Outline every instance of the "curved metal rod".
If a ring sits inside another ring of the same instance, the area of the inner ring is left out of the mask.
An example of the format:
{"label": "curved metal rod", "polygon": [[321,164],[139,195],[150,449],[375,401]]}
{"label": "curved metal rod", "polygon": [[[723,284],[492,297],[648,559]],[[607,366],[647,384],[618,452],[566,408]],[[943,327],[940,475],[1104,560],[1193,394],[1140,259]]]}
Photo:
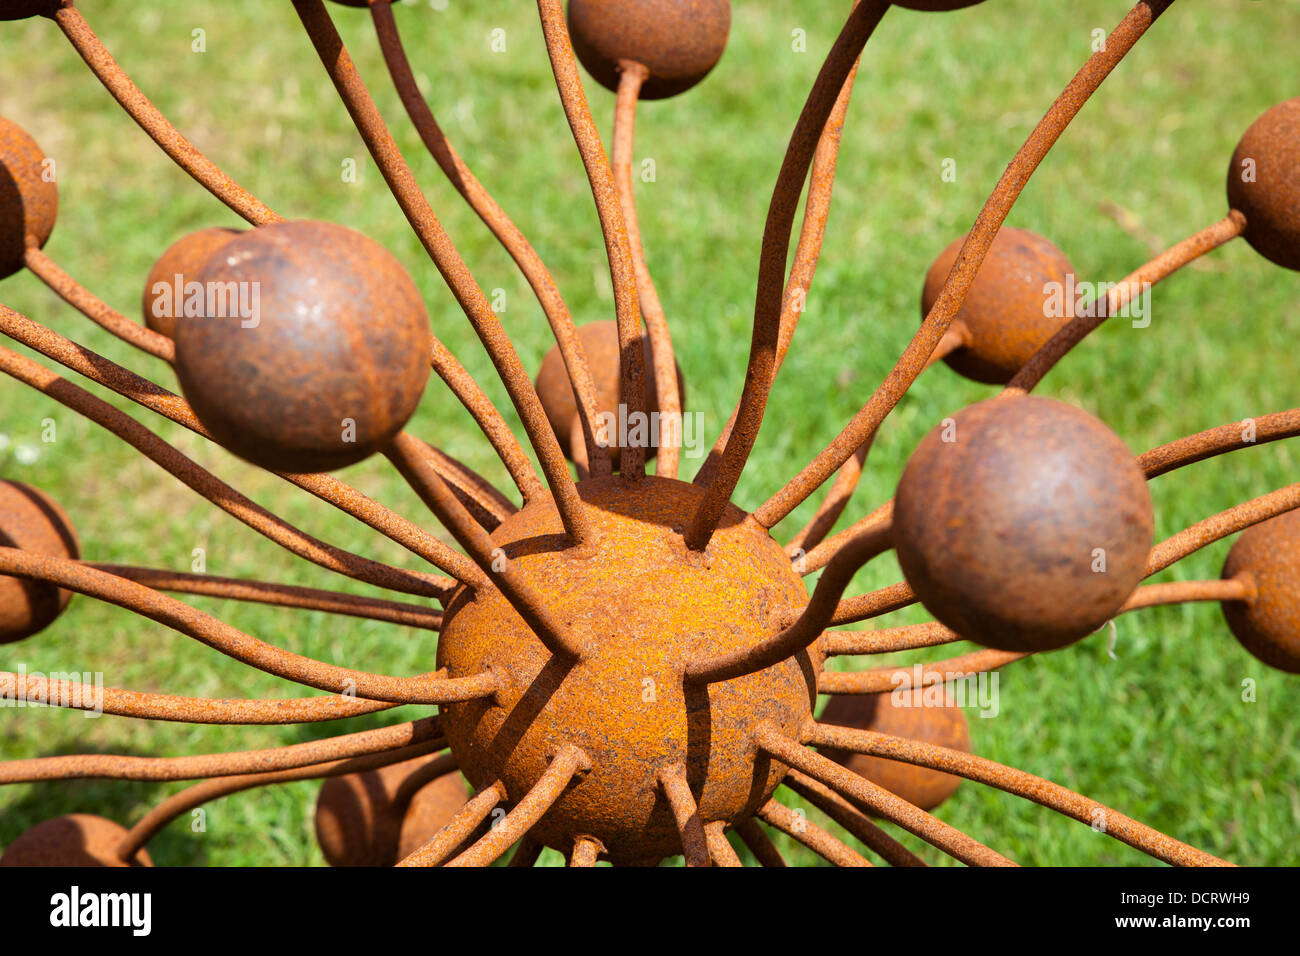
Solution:
{"label": "curved metal rod", "polygon": [[784,868],[787,864],[780,852],[771,841],[764,830],[753,818],[749,817],[735,823],[734,828],[748,848],[763,867]]}
{"label": "curved metal rod", "polygon": [[507,866],[514,868],[533,868],[545,846],[526,834],[519,842],[516,849]]}
{"label": "curved metal rod", "polygon": [[583,836],[576,839],[568,864],[569,867],[582,868],[595,868],[599,854],[605,849],[598,841],[590,837]]}
{"label": "curved metal rod", "polygon": [[1037,776],[964,752],[918,741],[873,732],[814,723],[810,727],[807,742],[813,745],[861,753],[950,773],[989,785],[1032,801],[1089,825],[1151,856],[1175,866],[1232,866],[1228,862],[1172,838],[1106,806]]}
{"label": "curved metal rod", "polygon": [[589,456],[604,464],[604,474],[609,472],[609,457],[598,454],[592,424],[596,419],[596,393],[587,358],[573,319],[552,276],[531,244],[463,161],[437,122],[413,75],[392,11],[392,0],[370,0],[370,11],[380,48],[399,96],[422,141],[448,179],[514,260],[530,285],[550,324],[575,395],[584,442]]}
{"label": "curved metal rod", "polygon": [[[216,443],[183,398],[0,304],[0,332],[124,397]],[[424,530],[329,474],[273,473],[357,519],[436,566],[455,574],[457,579],[469,583],[482,578],[470,562]],[[120,431],[96,417],[88,409],[112,409],[69,382],[66,387],[81,403],[70,407],[130,442]],[[211,491],[220,481],[188,459],[189,465],[185,467],[205,485],[202,489],[181,478],[200,494],[218,504]],[[127,428],[132,420],[115,410],[105,416]],[[55,382],[63,381],[33,362],[23,367],[35,374],[36,369]],[[455,585],[444,580],[443,592]],[[170,471],[170,467],[155,459],[158,464]]]}
{"label": "curved metal rod", "polygon": [[495,558],[496,547],[487,533],[472,517],[420,453],[419,441],[403,432],[398,434],[383,451],[419,496],[466,550],[480,570],[503,595],[527,625],[554,655],[571,659],[580,658],[586,649],[586,639],[562,622],[551,610],[545,598],[511,561],[499,562]]}
{"label": "curved metal rod", "polygon": [[848,832],[892,866],[923,867],[927,864],[879,827],[847,800],[829,787],[796,769],[791,769],[782,783],[805,798]]}
{"label": "curved metal rod", "polygon": [[710,683],[727,680],[757,671],[790,657],[814,643],[832,618],[844,590],[862,565],[891,547],[892,528],[887,526],[872,533],[865,534],[844,547],[831,562],[819,580],[810,601],[796,620],[777,635],[752,646],[694,661],[687,665],[684,677],[688,683]]}
{"label": "curved metal rod", "polygon": [[784,736],[772,725],[765,722],[759,725],[754,734],[755,742],[772,756],[828,786],[857,805],[904,828],[949,855],[972,866],[1015,866],[1012,861],[928,813],[825,757]]}
{"label": "curved metal rod", "polygon": [[399,867],[427,867],[438,866],[459,848],[479,827],[506,796],[505,786],[498,781],[480,791],[455,813],[452,817],[433,838],[395,865]]}
{"label": "curved metal rod", "polygon": [[1260,522],[1300,507],[1300,483],[1296,483],[1232,507],[1184,529],[1154,547],[1149,557],[1145,573],[1148,577],[1165,569],[1184,557],[1214,542]]}
{"label": "curved metal rod", "polygon": [[[130,860],[155,836],[176,818],[213,800],[250,789],[291,782],[329,777],[372,770],[427,754],[439,749],[440,741],[433,741],[406,748],[358,757],[312,764],[294,769],[212,778],[191,786],[167,798],[155,806],[126,833],[116,851],[119,859]],[[450,769],[455,769],[454,758]],[[431,764],[443,759],[437,757]]]}
{"label": "curved metal rod", "polygon": [[871,867],[872,863],[821,827],[797,814],[773,798],[757,810],[756,815],[765,822],[780,830],[836,866],[843,867]]}
{"label": "curved metal rod", "polygon": [[697,805],[688,782],[684,765],[675,765],[660,771],[658,781],[672,811],[680,837],[687,867],[707,867],[711,865],[709,842],[699,815]]}
{"label": "curved metal rod", "polygon": [[537,823],[562,795],[575,776],[591,768],[591,761],[581,749],[571,744],[565,744],[559,749],[545,772],[511,811],[484,836],[462,853],[449,861],[446,865],[460,867],[490,865]]}
{"label": "curved metal rod", "polygon": [[977,218],[934,305],[891,372],[841,433],[777,493],[755,511],[752,517],[765,528],[773,527],[827,480],[875,431],[916,379],[955,318],[996,235],[1011,208],[1038,165],[1096,89],[1173,0],[1140,0],[1065,88],[1010,163]]}
{"label": "curved metal rod", "polygon": [[1181,467],[1236,450],[1300,435],[1300,409],[1292,409],[1247,419],[1237,423],[1230,423],[1179,439],[1151,450],[1138,457],[1137,462],[1149,480]]}
{"label": "curved metal rod", "polygon": [[239,521],[298,556],[327,569],[364,582],[392,590],[442,599],[455,587],[454,580],[398,568],[367,559],[325,543],[306,534],[261,507],[195,463],[144,426],[107,403],[38,364],[6,348],[0,347],[0,370],[67,406],[122,439],[150,460]]}
{"label": "curved metal rod", "polygon": [[100,778],[145,781],[171,781],[285,770],[341,759],[396,750],[427,742],[440,741],[441,734],[436,716],[406,723],[297,744],[259,750],[160,758],[105,754],[89,754],[46,757],[0,762],[0,785],[52,780]]}
{"label": "curved metal rod", "polygon": [[[1034,652],[1013,652],[987,648],[952,658],[921,664],[888,667],[854,672],[823,671],[818,677],[817,690],[819,694],[869,695],[934,685],[997,669],[1009,663],[1031,656]],[[915,679],[920,674],[920,684]]]}
{"label": "curved metal rod", "polygon": [[[636,111],[641,89],[650,72],[644,65],[631,61],[621,61],[611,148],[613,173],[631,251],[639,308],[647,330],[652,359],[652,371],[659,407],[655,410],[667,421],[678,421],[682,411],[678,389],[674,351],[669,326],[647,263],[639,224],[632,171]],[[668,478],[678,477],[681,441],[681,429],[677,428],[676,440],[659,445],[656,462],[656,475]]]}
{"label": "curved metal rod", "polygon": [[1093,309],[1100,314],[1074,317],[1039,348],[1004,388],[1004,394],[1023,394],[1031,391],[1056,364],[1091,332],[1123,308],[1148,285],[1153,285],[1170,276],[1186,265],[1244,233],[1247,221],[1242,213],[1232,210],[1225,218],[1181,241],[1137,269],[1108,291],[1105,309]]}
{"label": "curved metal rod", "polygon": [[477,522],[489,531],[494,529],[503,521],[520,509],[484,477],[458,460],[419,438],[421,445],[433,468],[471,513]]}
{"label": "curved metal rod", "polygon": [[725,834],[727,824],[723,821],[714,821],[704,826],[708,855],[714,866],[732,868],[744,866]]}
{"label": "curved metal rod", "polygon": [[176,164],[236,213],[254,225],[280,221],[281,217],[250,194],[212,162],[174,127],[135,85],[114,59],[70,0],[64,0],[52,17],[97,78],[130,116]]}
{"label": "curved metal rod", "polygon": [[366,597],[354,594],[246,579],[180,572],[170,570],[82,561],[84,565],[142,584],[154,590],[193,594],[230,600],[310,610],[380,621],[435,631],[440,629],[443,616],[440,611],[418,605]]}
{"label": "curved metal rod", "polygon": [[[620,401],[629,417],[636,412],[644,412],[645,372],[637,286],[629,237],[611,167],[587,102],[560,0],[536,0],[549,59],[563,108],[586,172],[602,229],[615,303],[620,355]],[[634,446],[620,450],[620,472],[632,480],[644,475],[645,447]]]}
{"label": "curved metal rod", "polygon": [[891,4],[885,0],[866,0],[854,8],[821,69],[793,131],[772,196],[762,242],[750,354],[736,420],[685,537],[687,546],[698,551],[707,545],[734,490],[757,437],[775,375],[777,350],[781,332],[781,310],[785,289],[785,270],[792,226],[802,188],[826,123],[864,46]]}
{"label": "curved metal rod", "polygon": [[24,251],[24,265],[48,287],[67,303],[117,338],[155,357],[170,363],[174,362],[175,348],[173,340],[131,320],[96,297],[63,270],[35,244],[29,244]]}
{"label": "curved metal rod", "polygon": [[537,456],[567,531],[575,542],[585,542],[591,530],[562,452],[533,385],[498,317],[421,191],[340,38],[321,0],[293,0],[294,8],[339,95],[396,201],[473,327],[516,408]]}
{"label": "curved metal rod", "polygon": [[916,603],[918,599],[908,584],[904,581],[877,590],[867,594],[841,600],[835,609],[828,626],[833,627],[862,621],[901,609]]}
{"label": "curved metal rod", "polygon": [[406,678],[379,675],[321,662],[268,644],[190,606],[137,583],[75,562],[19,549],[0,547],[0,573],[47,582],[110,603],[165,625],[232,658],[264,672],[303,685],[350,697],[393,703],[438,704],[491,696],[498,683],[491,670],[472,677],[450,679],[429,674]]}

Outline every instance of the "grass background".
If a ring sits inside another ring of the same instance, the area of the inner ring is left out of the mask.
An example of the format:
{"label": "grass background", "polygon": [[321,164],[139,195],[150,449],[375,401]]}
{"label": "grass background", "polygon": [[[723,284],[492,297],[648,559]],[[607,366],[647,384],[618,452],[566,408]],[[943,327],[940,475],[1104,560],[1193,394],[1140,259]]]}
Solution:
{"label": "grass background", "polygon": [[[889,13],[867,50],[847,125],[823,263],[736,502],[753,509],[831,439],[885,375],[916,328],[922,275],[937,252],[966,229],[1009,158],[1090,51],[1094,30],[1109,31],[1128,9],[1125,0],[991,0],[956,14]],[[1268,670],[1236,645],[1214,605],[1153,609],[1119,618],[1115,661],[1105,651],[1106,634],[1005,670],[998,718],[970,717],[975,752],[1053,779],[1211,852],[1248,864],[1295,864],[1300,807],[1296,680]],[[1051,237],[1086,280],[1116,280],[1156,251],[1223,216],[1225,167],[1240,133],[1266,108],[1292,95],[1300,4],[1204,0],[1175,5],[1104,85],[1031,182],[1008,222]],[[736,2],[729,48],[716,71],[690,94],[641,108],[635,156],[656,160],[657,181],[639,186],[642,227],[691,398],[711,440],[739,394],[748,350],[758,246],[770,192],[790,130],[848,3]],[[284,215],[337,220],[383,241],[418,279],[437,331],[520,430],[486,357],[386,191],[287,2],[192,0],[176,5],[97,0],[80,5],[124,67],[171,120],[246,187]],[[595,212],[555,91],[531,3],[404,2],[396,12],[422,86],[453,142],[546,259],[579,322],[613,317],[612,299]],[[1110,322],[1058,367],[1039,390],[1101,415],[1137,452],[1203,428],[1291,406],[1300,281],[1235,242],[1156,289],[1150,328]],[[166,245],[197,227],[243,224],[169,162],[114,104],[49,21],[0,23],[0,113],[24,126],[57,162],[61,213],[47,252],[109,303],[135,316],[145,273]],[[87,558],[183,569],[203,547],[209,572],[362,592],[368,589],[288,556],[62,405],[0,381],[0,474],[44,487],[71,513]],[[103,671],[107,685],[203,696],[278,696],[296,691],[129,613],[80,597],[52,628],[0,653],[3,669]],[[510,261],[425,155],[389,83],[365,12],[329,7],[427,195],[485,289],[506,291],[505,323],[530,370],[551,344],[545,319]],[[0,757],[97,751],[163,755],[273,746],[417,716],[406,708],[348,724],[275,728],[192,727],[38,710],[0,712]],[[311,823],[316,785],[303,783],[237,795],[209,806],[206,834],[176,823],[150,845],[158,864],[319,864]],[[391,625],[188,597],[239,628],[302,654],[384,673],[416,673],[434,658],[434,635]],[[1045,809],[968,782],[938,814],[1023,864],[1142,864],[1146,856]],[[1296,479],[1296,448],[1281,442],[1206,462],[1152,482],[1159,540],[1201,518]],[[131,413],[263,505],[325,541],[409,568],[419,560],[325,505],[145,411]],[[885,424],[844,525],[889,497],[911,447],[943,416],[991,393],[941,366],[926,373]],[[86,781],[0,788],[0,847],[39,820],[89,810],[129,823],[176,785]],[[62,304],[29,273],[0,284],[0,301],[173,388],[164,363],[135,353]],[[465,412],[435,380],[410,428],[499,482],[508,481]],[[351,467],[343,477],[397,511],[425,521],[421,504],[380,460]],[[1218,577],[1228,540],[1183,561],[1159,580]],[[899,580],[891,559],[862,571],[852,593]],[[607,134],[614,96],[592,86],[591,104]],[[817,497],[776,531],[784,541],[811,516]],[[876,621],[880,627],[926,619],[916,608]],[[346,159],[358,161],[359,182],[342,181]],[[56,421],[57,442],[40,440],[44,419]],[[941,180],[943,159],[956,160],[956,182]],[[790,860],[817,859],[781,838]],[[504,29],[506,52],[492,52],[489,35]],[[805,30],[807,53],[792,50],[793,30]],[[1256,701],[1242,701],[1244,679],[1257,682]],[[201,28],[207,52],[191,50]]]}

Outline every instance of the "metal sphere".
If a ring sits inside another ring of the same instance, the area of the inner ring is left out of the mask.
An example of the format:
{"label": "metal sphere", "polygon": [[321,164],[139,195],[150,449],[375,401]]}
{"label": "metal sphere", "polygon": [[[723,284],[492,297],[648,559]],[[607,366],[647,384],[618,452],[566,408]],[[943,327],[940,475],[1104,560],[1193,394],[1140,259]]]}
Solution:
{"label": "metal sphere", "polygon": [[1247,129],[1234,152],[1228,175],[1227,190],[1230,207],[1244,214],[1247,223],[1244,236],[1253,248],[1270,261],[1293,270],[1300,270],[1300,96],[1283,102],[1268,110]]}
{"label": "metal sphere", "polygon": [[1286,672],[1300,674],[1300,513],[1291,511],[1251,527],[1243,532],[1230,550],[1223,571],[1223,578],[1248,577],[1258,592],[1252,601],[1227,601],[1222,603],[1223,613],[1230,629],[1242,646],[1262,662]]}
{"label": "metal sphere", "polygon": [[[430,335],[426,308],[412,280],[395,257],[375,241],[337,224],[296,220],[259,227],[231,240],[209,259],[196,278],[211,292],[227,294],[226,305],[209,303],[207,316],[182,316],[176,326],[176,371],[185,395],[202,422],[225,447],[263,467],[279,471],[316,472],[336,469],[360,461],[387,443],[405,424],[418,404],[429,373]],[[256,315],[245,317],[229,303],[237,293]]]}
{"label": "metal sphere", "polygon": [[792,736],[810,718],[820,660],[807,651],[747,676],[703,686],[685,686],[684,667],[698,656],[751,647],[780,630],[779,611],[804,607],[808,593],[781,547],[730,505],[708,549],[707,561],[687,551],[680,536],[704,493],[690,483],[648,476],[635,481],[609,476],[578,485],[597,532],[593,554],[579,556],[565,549],[562,523],[550,502],[532,503],[505,520],[490,536],[516,573],[548,594],[550,611],[588,640],[589,654],[571,665],[553,657],[496,589],[460,589],[447,606],[436,663],[454,678],[493,669],[503,683],[494,698],[449,704],[441,709],[442,725],[461,769],[477,788],[502,780],[511,802],[519,800],[545,772],[557,741],[574,743],[590,757],[591,770],[570,786],[531,833],[548,846],[567,852],[579,834],[596,838],[612,863],[639,863],[681,854],[680,836],[656,777],[674,765],[684,765],[703,822],[735,820],[752,814],[778,786],[786,768],[758,756],[751,732],[763,720]]}
{"label": "metal sphere", "polygon": [[[943,703],[926,703],[926,694],[936,689],[920,688],[900,693],[897,702],[894,693],[853,696],[833,696],[819,718],[822,723],[876,732],[967,752],[971,751],[968,721],[962,709],[954,705],[951,692],[945,692]],[[931,810],[945,801],[958,789],[962,778],[950,774],[883,758],[823,748],[823,753],[856,773],[924,810]]]}
{"label": "metal sphere", "polygon": [[1037,396],[996,397],[965,408],[924,438],[912,455],[899,482],[893,516],[894,544],[904,576],[926,608],[943,624],[984,646],[1011,651],[1044,651],[1062,647],[1086,636],[1112,618],[1143,577],[1153,534],[1152,504],[1145,478],[1123,441],[1091,414],[1062,402]]}
{"label": "metal sphere", "polygon": [[[620,397],[621,371],[617,324],[613,319],[585,324],[577,329],[591,372],[596,393],[597,412],[617,413]],[[536,387],[544,410],[566,456],[572,459],[571,443],[572,427],[577,411],[576,399],[559,349],[556,345],[544,356],[536,380]],[[648,335],[643,335],[645,378],[645,408],[650,410],[659,408],[657,387],[654,376],[651,347]],[[685,407],[685,388],[681,368],[676,366],[679,407]],[[653,458],[657,453],[657,445],[647,445],[646,458]],[[618,466],[620,450],[615,447],[614,466]],[[608,435],[611,444],[616,444],[617,435]]]}
{"label": "metal sphere", "polygon": [[[1072,303],[1064,301],[1064,290],[1074,270],[1066,256],[1049,240],[1029,230],[1005,227],[1000,230],[978,272],[966,300],[953,321],[964,327],[967,343],[944,358],[950,367],[964,376],[980,382],[1005,385],[1050,337],[1070,320]],[[922,318],[929,313],[943,286],[965,240],[964,236],[950,243],[931,265],[925,279],[921,307]],[[1062,310],[1051,309],[1045,288],[1050,282],[1062,289]]]}
{"label": "metal sphere", "polygon": [[8,21],[24,19],[39,15],[52,15],[59,5],[59,0],[0,0],[0,21]]}
{"label": "metal sphere", "polygon": [[142,299],[142,314],[147,327],[161,334],[174,338],[176,320],[184,312],[185,284],[196,279],[200,270],[212,255],[232,239],[242,234],[243,230],[214,227],[195,231],[183,237],[168,247],[150,270],[145,283]]}
{"label": "metal sphere", "polygon": [[315,825],[318,842],[330,866],[391,866],[430,840],[468,800],[469,793],[460,774],[455,771],[422,786],[406,804],[399,806],[394,802],[400,788],[411,775],[435,758],[425,756],[369,771],[328,778],[322,785],[316,806]]}
{"label": "metal sphere", "polygon": [[[42,247],[51,235],[57,213],[58,197],[55,181],[45,178],[45,153],[30,135],[14,123],[0,116],[0,280],[23,269],[24,251],[30,242]],[[1,15],[0,19],[17,19]]]}
{"label": "metal sphere", "polygon": [[[17,482],[0,480],[0,545],[72,560],[80,558],[79,543],[66,514],[52,499],[39,489]],[[55,620],[71,599],[71,592],[48,583],[0,575],[0,644],[12,643],[39,632]]]}
{"label": "metal sphere", "polygon": [[978,4],[984,0],[894,0],[894,4],[912,10],[932,12],[945,12],[964,8]]}
{"label": "metal sphere", "polygon": [[568,21],[574,50],[585,68],[602,85],[615,92],[619,86],[620,61],[629,60],[642,64],[650,72],[640,91],[641,99],[659,99],[676,95],[699,83],[715,66],[725,49],[731,22],[730,0],[569,0]]}
{"label": "metal sphere", "polygon": [[27,830],[10,843],[0,858],[0,867],[103,867],[154,866],[148,852],[142,847],[129,864],[118,858],[117,850],[128,831],[114,821],[95,815],[76,813],[47,820]]}

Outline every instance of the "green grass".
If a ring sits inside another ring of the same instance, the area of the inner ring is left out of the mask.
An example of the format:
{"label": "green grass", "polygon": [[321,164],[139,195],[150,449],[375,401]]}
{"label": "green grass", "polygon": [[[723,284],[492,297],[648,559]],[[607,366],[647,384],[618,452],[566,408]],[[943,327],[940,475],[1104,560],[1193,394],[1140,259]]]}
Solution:
{"label": "green grass", "polygon": [[[823,262],[736,502],[755,508],[835,435],[888,371],[916,327],[922,274],[938,251],[967,228],[1008,159],[1089,52],[1094,30],[1114,27],[1127,0],[995,0],[947,16],[891,11],[867,50],[849,117]],[[1005,670],[998,718],[970,717],[975,751],[1069,786],[1213,853],[1249,864],[1295,864],[1300,805],[1296,686],[1240,649],[1214,606],[1184,606],[1121,617],[1114,661],[1102,635]],[[1223,216],[1225,167],[1238,136],[1260,112],[1290,95],[1300,12],[1294,4],[1205,0],[1176,5],[1102,88],[1030,183],[1008,222],[1048,234],[1087,280],[1115,280],[1161,248]],[[759,236],[786,139],[848,3],[737,2],[730,46],[715,74],[690,94],[641,109],[635,155],[656,160],[657,181],[639,187],[642,227],[691,398],[714,435],[738,396],[747,357]],[[287,3],[198,1],[151,5],[107,0],[83,6],[132,78],[181,129],[240,182],[284,215],[337,220],[381,240],[401,258],[425,292],[435,329],[504,410],[510,406],[471,330],[400,216]],[[595,212],[557,99],[531,4],[498,2],[402,3],[397,15],[422,84],[454,144],[546,258],[579,322],[612,317],[612,299]],[[1221,423],[1289,406],[1300,281],[1235,242],[1156,289],[1150,328],[1110,322],[1065,360],[1040,390],[1098,413],[1137,451]],[[105,300],[134,316],[146,271],[165,247],[190,229],[241,223],[168,161],[111,101],[49,21],[0,23],[0,113],[27,128],[58,163],[61,216],[46,251]],[[206,503],[98,428],[13,383],[0,383],[0,473],[47,489],[71,513],[88,558],[188,569],[193,549],[204,548],[209,572],[365,592],[287,554]],[[4,669],[103,671],[107,685],[206,696],[274,696],[296,691],[131,614],[80,597],[53,627],[1,655]],[[530,370],[551,344],[546,323],[513,265],[424,154],[390,86],[365,13],[329,7],[426,193],[484,288],[506,290],[505,323]],[[3,758],[95,751],[164,755],[265,747],[341,732],[344,727],[201,728],[34,710],[0,713]],[[175,824],[151,845],[158,864],[316,864],[312,783],[240,794],[210,806],[206,834]],[[346,666],[413,674],[433,660],[433,635],[377,623],[195,598],[193,604],[280,646]],[[1079,824],[1002,793],[966,783],[938,814],[1021,863],[1142,865],[1148,858]],[[1296,478],[1297,450],[1283,442],[1205,462],[1153,482],[1158,537]],[[330,508],[146,412],[132,413],[256,500],[328,542],[413,569],[419,560]],[[885,424],[844,525],[889,497],[910,448],[944,415],[991,392],[940,367],[926,374]],[[92,781],[0,788],[0,845],[54,814],[91,810],[128,823],[178,786]],[[175,379],[162,363],[135,353],[63,305],[29,273],[0,284],[0,301],[171,387]],[[410,428],[506,486],[506,475],[455,400],[434,382]],[[425,520],[421,504],[381,461],[351,467],[344,478],[403,514]],[[1181,563],[1161,579],[1215,578],[1231,542],[1220,542]],[[899,580],[891,559],[862,571],[852,593]],[[591,105],[607,132],[614,97],[592,88]],[[813,514],[815,497],[776,531],[784,541]],[[406,708],[346,725],[352,730],[416,716]],[[342,182],[342,162],[357,159],[359,183]],[[508,51],[492,53],[488,34],[504,28]],[[191,53],[192,30],[206,30],[206,53]],[[806,30],[808,53],[792,52],[793,30]],[[957,182],[941,181],[941,162],[956,160]],[[41,442],[44,419],[56,421],[57,442]],[[1242,701],[1242,680],[1257,681],[1257,701]],[[913,608],[880,626],[924,620]],[[816,860],[780,839],[791,860]]]}

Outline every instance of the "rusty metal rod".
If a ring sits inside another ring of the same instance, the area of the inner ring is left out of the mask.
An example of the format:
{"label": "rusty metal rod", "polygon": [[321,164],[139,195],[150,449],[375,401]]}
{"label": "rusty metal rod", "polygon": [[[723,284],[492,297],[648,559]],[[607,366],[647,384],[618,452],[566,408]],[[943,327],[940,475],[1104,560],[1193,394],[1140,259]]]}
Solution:
{"label": "rusty metal rod", "polygon": [[1173,0],[1140,0],[1064,89],[1010,163],[979,214],[934,305],[891,372],[841,433],[789,482],[753,513],[755,521],[770,529],[817,489],[872,435],[916,379],[955,318],[1000,227],[1034,171],[1088,99]]}
{"label": "rusty metal rod", "polygon": [[791,769],[782,783],[802,796],[892,866],[923,867],[928,865],[878,826],[848,801],[829,787],[796,769]]}
{"label": "rusty metal rod", "polygon": [[[879,668],[854,672],[823,671],[818,677],[817,688],[819,694],[868,695],[934,685],[997,669],[1009,663],[1031,656],[1033,652],[1012,652],[993,649],[984,649],[952,658],[920,664]],[[918,667],[921,678],[919,686],[915,680]]]}
{"label": "rusty metal rod", "polygon": [[1015,866],[1013,862],[965,834],[899,797],[819,754],[784,736],[771,724],[763,721],[755,730],[754,739],[759,746],[782,762],[825,784],[854,803],[900,826],[951,856],[972,866]]}
{"label": "rusty metal rod", "polygon": [[708,840],[698,813],[698,808],[686,777],[685,767],[679,764],[660,771],[658,780],[671,809],[677,826],[687,867],[709,867],[711,862]]}
{"label": "rusty metal rod", "polygon": [[1096,826],[1099,820],[1103,822],[1102,832],[1166,863],[1179,866],[1231,866],[1228,862],[1172,838],[1106,806],[1037,776],[961,751],[913,740],[862,730],[813,723],[807,743],[870,755],[954,774],[989,785],[1040,804],[1086,824]]}
{"label": "rusty metal rod", "polygon": [[1145,574],[1149,577],[1205,546],[1267,519],[1300,507],[1300,482],[1237,505],[1182,530],[1154,547],[1149,557]]}
{"label": "rusty metal rod", "polygon": [[535,389],[498,317],[424,196],[346,50],[322,0],[293,0],[293,6],[337,91],[396,201],[473,327],[516,408],[542,468],[567,532],[577,542],[585,541],[591,531],[559,443],[547,419]]}
{"label": "rusty metal rod", "polygon": [[374,701],[428,704],[462,701],[490,696],[496,690],[496,677],[489,671],[471,677],[450,679],[429,674],[406,678],[375,674],[321,662],[268,644],[186,604],[137,583],[72,561],[14,548],[0,547],[0,573],[46,582],[122,607],[173,629],[232,658],[267,673],[313,688]]}
{"label": "rusty metal rod", "polygon": [[822,66],[792,134],[772,196],[762,242],[750,354],[736,420],[685,538],[688,547],[699,551],[707,545],[734,490],[757,437],[775,375],[777,350],[781,331],[781,310],[785,289],[785,270],[792,226],[802,188],[830,114],[864,46],[891,4],[885,0],[867,0],[855,7]]}
{"label": "rusty metal rod", "polygon": [[787,866],[784,858],[763,829],[751,816],[735,823],[734,828],[748,848],[763,867],[776,867],[783,868]]}
{"label": "rusty metal rod", "polygon": [[[586,172],[602,229],[615,303],[620,355],[620,401],[629,417],[636,412],[645,412],[645,373],[637,285],[630,242],[610,163],[593,119],[583,88],[560,0],[538,0],[537,5],[548,55],[563,108]],[[632,480],[644,475],[645,447],[635,446],[620,450],[620,472]]]}
{"label": "rusty metal rod", "polygon": [[568,867],[587,868],[595,867],[599,855],[603,848],[600,843],[593,838],[585,836],[580,836],[575,840]]}
{"label": "rusty metal rod", "polygon": [[439,740],[441,734],[436,716],[415,721],[297,744],[259,750],[160,758],[104,754],[84,754],[14,760],[0,763],[0,785],[52,780],[101,778],[146,781],[182,780],[286,770],[346,758],[391,751],[425,742]]}
{"label": "rusty metal rod", "polygon": [[719,820],[708,823],[703,827],[707,843],[708,854],[713,866],[724,867],[742,867],[742,863],[725,834],[727,823]]}
{"label": "rusty metal rod", "polygon": [[842,600],[838,604],[828,624],[831,627],[867,620],[911,605],[917,602],[917,597],[908,584],[904,581],[869,593]]}
{"label": "rusty metal rod", "polygon": [[418,439],[433,468],[470,512],[478,523],[488,530],[493,530],[504,520],[519,510],[517,506],[481,475],[454,457],[433,446],[422,439]]}
{"label": "rusty metal rod", "polygon": [[281,217],[250,194],[212,162],[171,124],[135,85],[101,42],[85,19],[69,0],[65,0],[51,16],[94,74],[128,114],[176,164],[236,213],[254,225],[280,221]]}
{"label": "rusty metal rod", "polygon": [[452,817],[432,839],[397,863],[397,867],[430,867],[440,865],[468,839],[506,796],[504,785],[498,781],[481,790],[460,809]]}
{"label": "rusty metal rod", "polygon": [[542,844],[527,834],[519,842],[515,851],[508,864],[509,867],[533,867],[544,848]]}
{"label": "rusty metal rod", "polygon": [[552,276],[531,244],[468,167],[445,135],[417,84],[392,13],[392,0],[371,0],[370,10],[380,48],[400,98],[422,141],[448,179],[514,260],[532,289],[550,324],[575,395],[583,440],[589,456],[604,464],[606,474],[609,469],[609,458],[598,454],[592,423],[596,420],[596,393],[588,361],[573,319]]}
{"label": "rusty metal rod", "polygon": [[486,866],[492,863],[534,826],[559,798],[572,780],[580,773],[590,769],[591,761],[581,749],[571,744],[565,744],[558,751],[545,772],[509,813],[486,834],[468,849],[448,862],[446,866]]}
{"label": "rusty metal rod", "polygon": [[872,863],[824,829],[775,800],[771,799],[757,810],[757,816],[765,822],[780,830],[836,866],[843,867],[871,867]]}
{"label": "rusty metal rod", "polygon": [[1138,457],[1137,461],[1149,480],[1184,466],[1236,450],[1300,435],[1300,409],[1291,409],[1246,419],[1240,422],[1227,424],[1179,439],[1151,450]]}
{"label": "rusty metal rod", "polygon": [[[646,326],[652,358],[652,372],[658,400],[658,412],[669,421],[676,421],[682,412],[678,387],[674,351],[668,322],[647,263],[638,217],[632,171],[636,110],[642,86],[650,71],[642,64],[632,61],[621,61],[611,148],[613,173],[630,247],[640,312]],[[656,475],[668,478],[678,477],[681,435],[679,428],[675,440],[660,444],[656,461]]]}

